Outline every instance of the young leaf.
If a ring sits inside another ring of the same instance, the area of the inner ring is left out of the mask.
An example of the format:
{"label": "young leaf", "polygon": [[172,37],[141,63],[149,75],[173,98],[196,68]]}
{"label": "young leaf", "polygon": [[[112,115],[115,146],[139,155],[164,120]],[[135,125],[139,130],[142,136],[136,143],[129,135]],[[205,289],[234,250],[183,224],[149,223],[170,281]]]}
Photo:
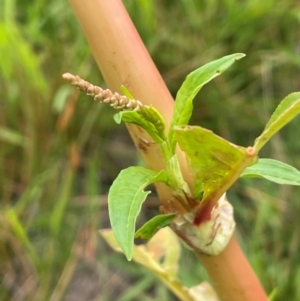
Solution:
{"label": "young leaf", "polygon": [[155,142],[159,144],[166,140],[165,129],[165,122],[162,116],[154,107],[150,106],[144,106],[138,111],[121,111],[113,116],[118,125],[122,121],[126,123],[132,123],[137,125],[141,127],[147,131],[154,140]]}
{"label": "young leaf", "polygon": [[121,121],[128,123],[134,124],[139,126],[146,130],[153,139],[157,144],[161,144],[164,140],[160,133],[154,124],[147,120],[137,111],[121,111],[113,116],[116,123],[121,123]]}
{"label": "young leaf", "polygon": [[154,217],[150,220],[148,221],[137,231],[136,232],[134,237],[137,238],[141,238],[146,240],[150,240],[159,230],[170,225],[175,216],[175,214],[161,214],[163,215],[158,215]]}
{"label": "young leaf", "polygon": [[274,112],[266,126],[262,134],[255,140],[254,147],[257,152],[266,144],[271,137],[283,127],[300,113],[300,92],[296,92],[289,95],[285,98],[281,102]]}
{"label": "young leaf", "polygon": [[180,147],[186,154],[188,160],[189,166],[196,183],[201,181],[203,184],[204,194],[201,203],[202,204],[209,200],[212,206],[216,203],[223,194],[237,179],[244,169],[252,163],[256,156],[256,154],[253,148],[246,148],[235,145],[220,137],[208,130],[197,126],[186,126],[183,128],[175,127],[175,137]]}
{"label": "young leaf", "polygon": [[128,89],[123,85],[121,85],[121,89],[122,93],[130,99],[134,99],[134,98]]}
{"label": "young leaf", "polygon": [[[148,121],[154,125],[157,130],[159,134],[164,140],[166,139],[165,134],[165,122],[161,114],[152,106],[144,106],[137,112],[142,116]],[[127,96],[130,99],[134,99],[134,98],[128,89],[123,85],[121,85],[121,89],[123,94]]]}
{"label": "young leaf", "polygon": [[152,123],[155,127],[159,134],[162,139],[164,140],[166,139],[165,132],[165,121],[160,113],[152,106],[144,106],[137,112],[141,115],[148,121]]}
{"label": "young leaf", "polygon": [[131,260],[134,237],[136,219],[140,211],[142,205],[150,191],[144,191],[144,188],[150,184],[156,182],[167,182],[168,177],[166,171],[157,172],[141,167],[129,167],[128,169],[122,170],[110,188],[108,196],[108,201],[109,215],[112,228],[118,241],[128,260]]}
{"label": "young leaf", "polygon": [[294,185],[300,185],[300,171],[293,167],[289,165],[279,161],[271,159],[259,159],[257,163],[249,167],[248,166],[240,176],[246,178],[264,178],[268,180],[279,184]]}
{"label": "young leaf", "polygon": [[193,105],[192,101],[203,85],[207,83],[222,73],[233,64],[236,60],[240,59],[246,55],[240,53],[229,55],[217,60],[211,62],[205,65],[190,73],[185,80],[177,93],[176,98],[173,116],[171,121],[171,125],[169,135],[169,140],[172,147],[172,151],[175,152],[175,148],[176,142],[174,139],[174,126],[180,126],[188,124],[190,118],[192,113]]}

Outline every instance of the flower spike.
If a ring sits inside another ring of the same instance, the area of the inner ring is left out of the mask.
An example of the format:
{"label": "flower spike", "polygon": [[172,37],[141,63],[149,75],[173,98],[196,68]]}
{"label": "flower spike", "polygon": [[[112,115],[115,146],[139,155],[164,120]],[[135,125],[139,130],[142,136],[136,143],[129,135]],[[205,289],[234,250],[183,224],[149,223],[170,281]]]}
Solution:
{"label": "flower spike", "polygon": [[101,103],[107,103],[112,107],[117,110],[130,110],[137,111],[143,108],[144,106],[139,100],[131,99],[124,95],[120,95],[118,92],[113,93],[110,89],[103,89],[88,82],[84,80],[77,75],[76,76],[70,73],[65,73],[61,76],[74,86],[75,86],[80,90],[84,92],[88,95],[94,97],[94,100],[98,101]]}

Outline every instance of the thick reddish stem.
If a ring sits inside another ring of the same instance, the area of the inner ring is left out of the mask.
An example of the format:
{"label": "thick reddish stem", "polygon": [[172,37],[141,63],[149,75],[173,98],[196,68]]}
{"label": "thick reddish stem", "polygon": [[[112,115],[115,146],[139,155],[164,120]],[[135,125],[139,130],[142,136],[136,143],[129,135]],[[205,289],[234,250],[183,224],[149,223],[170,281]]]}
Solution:
{"label": "thick reddish stem", "polygon": [[267,301],[268,299],[260,283],[239,246],[234,236],[232,238],[224,251],[220,254],[216,256],[210,256],[199,254],[197,255],[206,269],[212,281],[212,283],[222,301],[256,301]]}

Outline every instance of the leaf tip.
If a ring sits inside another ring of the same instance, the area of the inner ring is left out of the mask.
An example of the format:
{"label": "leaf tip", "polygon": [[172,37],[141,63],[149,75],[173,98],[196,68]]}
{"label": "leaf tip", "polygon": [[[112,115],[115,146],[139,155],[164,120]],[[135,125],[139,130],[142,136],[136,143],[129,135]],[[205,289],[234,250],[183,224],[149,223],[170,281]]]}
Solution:
{"label": "leaf tip", "polygon": [[130,261],[132,260],[133,254],[134,243],[132,239],[132,243],[121,246],[120,244],[120,246],[127,260]]}
{"label": "leaf tip", "polygon": [[121,124],[122,118],[122,114],[123,113],[120,112],[116,113],[113,117],[114,121],[118,124]]}
{"label": "leaf tip", "polygon": [[130,261],[132,260],[132,254],[125,254],[127,260]]}
{"label": "leaf tip", "polygon": [[235,59],[235,60],[239,60],[247,55],[243,53],[237,53]]}

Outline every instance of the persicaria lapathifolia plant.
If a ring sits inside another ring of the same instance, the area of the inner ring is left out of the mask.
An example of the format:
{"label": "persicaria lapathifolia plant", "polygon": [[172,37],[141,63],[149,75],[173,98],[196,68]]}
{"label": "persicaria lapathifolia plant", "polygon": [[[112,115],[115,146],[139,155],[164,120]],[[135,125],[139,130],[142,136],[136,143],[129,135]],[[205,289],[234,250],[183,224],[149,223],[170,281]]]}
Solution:
{"label": "persicaria lapathifolia plant", "polygon": [[[112,185],[108,196],[110,220],[116,239],[129,261],[132,257],[135,236],[148,240],[161,228],[169,226],[180,236],[187,245],[197,252],[213,255],[219,254],[226,246],[234,230],[235,225],[232,207],[225,197],[225,193],[239,177],[252,177],[263,178],[281,184],[300,185],[300,172],[294,168],[282,162],[270,159],[259,159],[257,155],[260,150],[272,136],[296,116],[300,111],[300,93],[292,93],[281,102],[266,125],[262,133],[255,141],[252,147],[237,146],[206,129],[199,126],[191,126],[187,125],[191,116],[193,107],[193,99],[203,85],[222,73],[245,54],[233,54],[207,64],[189,74],[177,93],[170,130],[166,132],[165,121],[159,112],[152,106],[144,106],[141,101],[135,100],[127,89],[122,86],[123,96],[108,90],[104,90],[68,73],[62,75],[66,80],[95,99],[103,103],[108,103],[114,108],[120,111],[113,117],[117,123],[123,122],[138,125],[147,131],[160,150],[165,163],[165,169],[158,172],[142,167],[130,167],[122,171]],[[143,189],[154,182],[162,182],[173,190],[173,198],[161,208],[162,214],[155,217],[142,226],[139,230],[135,231],[135,223],[143,203],[150,192]],[[176,153],[176,144],[185,152],[194,183],[192,189],[187,185],[182,176]]]}

